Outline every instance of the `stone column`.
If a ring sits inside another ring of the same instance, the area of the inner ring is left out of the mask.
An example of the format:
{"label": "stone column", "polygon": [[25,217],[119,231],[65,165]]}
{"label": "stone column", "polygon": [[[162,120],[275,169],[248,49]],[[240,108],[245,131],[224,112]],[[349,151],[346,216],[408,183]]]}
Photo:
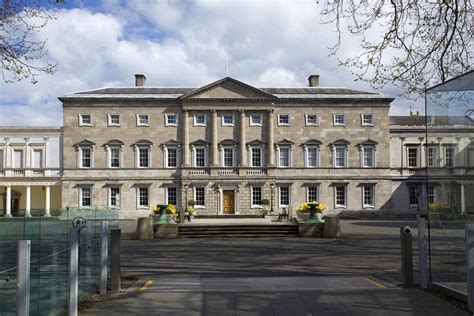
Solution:
{"label": "stone column", "polygon": [[245,149],[246,139],[245,120],[245,112],[244,110],[240,110],[240,133],[239,152],[239,165],[242,166],[246,166],[245,159]]}
{"label": "stone column", "polygon": [[189,114],[187,110],[183,110],[182,117],[183,115],[183,125],[182,123],[183,129],[183,159],[183,164],[181,164],[185,167],[189,167],[190,165],[189,143]]}
{"label": "stone column", "polygon": [[24,168],[26,169],[30,169],[32,166],[32,160],[31,162],[32,157],[31,153],[30,142],[31,138],[30,137],[26,137],[24,138],[25,144],[25,161]]}
{"label": "stone column", "polygon": [[212,124],[211,129],[212,127],[211,136],[212,134],[211,143],[211,150],[212,154],[211,167],[215,167],[219,166],[219,162],[218,141],[218,134],[217,136],[218,130],[217,132],[218,124],[218,120],[217,111],[214,109],[211,110],[212,120]]}
{"label": "stone column", "polygon": [[268,166],[275,166],[274,144],[274,110],[272,109],[273,110],[268,110],[268,150],[268,156],[267,160],[268,162]]}
{"label": "stone column", "polygon": [[[404,168],[404,159],[405,155],[404,146],[405,137],[400,137],[401,149],[401,159],[400,164],[401,162],[400,168]],[[403,171],[401,170],[400,172],[402,173]]]}
{"label": "stone column", "polygon": [[31,186],[27,185],[29,186],[26,186],[26,204],[25,217],[31,217]]}
{"label": "stone column", "polygon": [[43,216],[48,217],[50,217],[51,216],[50,211],[50,186],[45,186],[45,215]]}
{"label": "stone column", "polygon": [[4,152],[5,158],[5,168],[12,168],[11,161],[11,155],[12,157],[11,149],[9,145],[11,141],[11,137],[4,137],[5,145],[5,154]]}
{"label": "stone column", "polygon": [[11,212],[11,186],[6,186],[6,212],[5,217],[9,218],[12,217]]}
{"label": "stone column", "polygon": [[466,214],[467,214],[466,210],[465,195],[465,187],[464,183],[461,183],[460,187],[461,187],[460,194],[461,192],[461,214],[465,215]]}
{"label": "stone column", "polygon": [[45,150],[43,156],[44,154],[44,164],[43,168],[45,169],[49,169],[50,167],[49,151],[50,149],[50,138],[48,137],[44,137],[45,145]]}
{"label": "stone column", "polygon": [[218,213],[219,215],[223,214],[223,190],[221,186],[218,186]]}
{"label": "stone column", "polygon": [[427,143],[426,142],[424,147],[423,144],[423,142],[425,138],[423,137],[419,137],[418,139],[420,143],[420,161],[419,166],[422,167],[426,167],[426,159],[425,152]]}

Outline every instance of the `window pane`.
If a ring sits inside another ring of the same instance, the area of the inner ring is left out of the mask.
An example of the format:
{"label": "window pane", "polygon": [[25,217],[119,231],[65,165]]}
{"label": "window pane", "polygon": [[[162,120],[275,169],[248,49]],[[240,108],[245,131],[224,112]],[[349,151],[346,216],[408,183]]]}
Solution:
{"label": "window pane", "polygon": [[418,149],[416,148],[408,148],[408,166],[411,167],[417,167],[418,165]]}
{"label": "window pane", "polygon": [[196,114],[195,119],[196,124],[205,124],[205,115],[197,115]]}
{"label": "window pane", "polygon": [[262,191],[261,187],[252,187],[252,205],[262,205]]}
{"label": "window pane", "polygon": [[254,124],[258,125],[262,124],[262,116],[260,115],[251,115],[251,120],[252,124]]}
{"label": "window pane", "polygon": [[168,167],[177,167],[177,149],[175,148],[169,148],[167,149],[168,155]]}
{"label": "window pane", "polygon": [[409,197],[410,205],[418,205],[418,204],[419,186],[410,186],[409,189]]}
{"label": "window pane", "polygon": [[81,120],[82,124],[91,124],[91,116],[89,115],[84,114],[82,115],[81,116]]}
{"label": "window pane", "polygon": [[288,148],[280,148],[280,167],[289,167],[290,165],[289,160],[290,162],[289,154],[290,156],[290,149]]}
{"label": "window pane", "polygon": [[196,205],[203,206],[205,205],[205,188],[203,187],[199,187],[195,188],[195,191]]}
{"label": "window pane", "polygon": [[428,203],[435,203],[435,187],[433,186],[428,186],[427,194],[428,196]]}
{"label": "window pane", "polygon": [[144,207],[148,207],[149,205],[148,187],[140,187],[139,190],[139,206]]}
{"label": "window pane", "polygon": [[309,124],[316,125],[317,123],[317,115],[315,114],[308,114],[306,117],[306,123]]}
{"label": "window pane", "polygon": [[445,164],[447,167],[451,167],[455,164],[453,164],[454,158],[454,148],[451,147],[447,147],[445,150]]}
{"label": "window pane", "polygon": [[167,123],[170,124],[177,124],[177,117],[176,115],[168,114],[167,117]]}
{"label": "window pane", "polygon": [[203,148],[196,148],[195,150],[196,160],[196,167],[205,167],[205,149]]}
{"label": "window pane", "polygon": [[364,157],[364,167],[373,167],[374,165],[373,161],[375,160],[373,158],[374,154],[374,149],[372,148],[365,148],[363,149]]}
{"label": "window pane", "polygon": [[112,148],[111,150],[110,148],[110,166],[116,168],[120,167],[120,149],[116,148]]}
{"label": "window pane", "polygon": [[1,170],[4,166],[4,157],[3,159],[4,155],[4,151],[2,150],[0,150],[0,168]]}
{"label": "window pane", "polygon": [[147,148],[140,148],[139,151],[139,167],[149,167],[149,149]]}
{"label": "window pane", "polygon": [[428,159],[427,157],[428,162],[428,166],[430,167],[434,167],[435,165],[435,157],[436,149],[433,147],[428,147],[428,151],[427,153]]}
{"label": "window pane", "polygon": [[233,148],[224,148],[224,167],[233,167],[234,161],[234,157],[233,156],[234,151]]}
{"label": "window pane", "polygon": [[148,125],[148,115],[139,115],[139,124],[144,125]]}
{"label": "window pane", "polygon": [[87,148],[83,148],[82,151],[82,167],[87,168],[91,167],[91,150]]}
{"label": "window pane", "polygon": [[279,115],[279,124],[289,124],[289,115]]}
{"label": "window pane", "polygon": [[335,120],[334,118],[335,124],[344,124],[345,122],[345,116],[343,115],[335,115]]}
{"label": "window pane", "polygon": [[224,124],[234,124],[234,116],[232,115],[225,115],[223,116]]}
{"label": "window pane", "polygon": [[119,125],[120,123],[120,116],[118,115],[113,114],[111,115],[110,116],[110,123],[115,125]]}
{"label": "window pane", "polygon": [[177,188],[175,187],[168,187],[167,190],[167,204],[171,204],[176,206],[177,204]]}
{"label": "window pane", "polygon": [[363,188],[364,194],[363,199],[364,197],[363,204],[367,206],[372,206],[374,205],[373,196],[374,188],[371,186],[364,186]]}
{"label": "window pane", "polygon": [[91,188],[82,188],[81,191],[81,206],[91,206]]}
{"label": "window pane", "polygon": [[43,151],[41,150],[33,150],[33,164],[32,168],[42,168],[43,166],[43,161],[42,155]]}
{"label": "window pane", "polygon": [[373,124],[373,116],[369,114],[365,114],[367,115],[363,115],[363,123],[366,124]]}
{"label": "window pane", "polygon": [[120,205],[120,188],[118,187],[111,187],[110,190],[110,206],[117,207],[121,206]]}
{"label": "window pane", "polygon": [[344,147],[336,147],[335,150],[336,157],[335,161],[336,167],[344,167],[345,165],[345,158],[346,148]]}
{"label": "window pane", "polygon": [[345,187],[343,186],[340,186],[336,187],[336,206],[344,206],[346,205],[345,194]]}
{"label": "window pane", "polygon": [[289,187],[280,187],[280,205],[283,206],[288,206],[289,204]]}
{"label": "window pane", "polygon": [[312,186],[307,188],[307,202],[319,201],[318,200],[317,191],[318,191],[316,186]]}
{"label": "window pane", "polygon": [[261,148],[252,148],[252,166],[255,167],[261,167]]}

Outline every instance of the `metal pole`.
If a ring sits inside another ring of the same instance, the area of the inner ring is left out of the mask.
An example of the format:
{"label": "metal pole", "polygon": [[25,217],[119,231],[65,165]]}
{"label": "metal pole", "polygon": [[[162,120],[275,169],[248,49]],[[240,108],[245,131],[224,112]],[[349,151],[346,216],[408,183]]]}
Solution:
{"label": "metal pole", "polygon": [[419,261],[420,283],[420,287],[425,290],[428,286],[427,262],[426,246],[427,242],[426,237],[426,222],[425,218],[419,218],[418,223],[418,239],[419,255],[418,253]]}
{"label": "metal pole", "polygon": [[71,227],[69,234],[69,299],[68,316],[77,316],[78,304],[78,275],[79,271],[78,267],[79,263],[78,231]]}
{"label": "metal pole", "polygon": [[100,266],[101,270],[100,271],[100,293],[101,295],[105,295],[107,291],[107,278],[108,244],[108,221],[102,221],[101,224],[101,235]]}
{"label": "metal pole", "polygon": [[111,289],[113,292],[117,292],[121,290],[121,229],[112,229],[111,232]]}
{"label": "metal pole", "polygon": [[467,281],[468,303],[468,307],[469,311],[474,312],[474,224],[467,224],[465,230],[466,254]]}
{"label": "metal pole", "polygon": [[406,226],[407,227],[400,227],[401,243],[401,247],[402,279],[402,283],[404,287],[413,287],[413,264],[412,241],[412,231],[410,227]]}
{"label": "metal pole", "polygon": [[29,316],[30,286],[30,244],[30,240],[20,240],[17,244],[17,276],[16,299],[16,303],[17,315],[22,316]]}

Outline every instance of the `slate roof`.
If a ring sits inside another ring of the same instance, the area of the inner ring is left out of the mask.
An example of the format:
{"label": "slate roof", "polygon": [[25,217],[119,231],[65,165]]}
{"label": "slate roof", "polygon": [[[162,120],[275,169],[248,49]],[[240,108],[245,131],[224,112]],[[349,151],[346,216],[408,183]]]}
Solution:
{"label": "slate roof", "polygon": [[411,126],[421,126],[425,125],[425,117],[423,116],[390,116],[390,125]]}
{"label": "slate roof", "polygon": [[[465,116],[438,116],[432,117],[428,116],[426,120],[429,126],[474,126],[474,121],[472,121]],[[420,115],[421,116],[390,116],[390,125],[407,126],[425,126],[425,117]]]}

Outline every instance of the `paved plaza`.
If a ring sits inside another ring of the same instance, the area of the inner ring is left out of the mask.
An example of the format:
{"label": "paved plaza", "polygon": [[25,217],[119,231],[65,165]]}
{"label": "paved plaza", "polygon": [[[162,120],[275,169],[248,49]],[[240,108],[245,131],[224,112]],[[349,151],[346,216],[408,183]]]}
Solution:
{"label": "paved plaza", "polygon": [[355,220],[342,222],[344,237],[340,239],[315,239],[291,237],[285,238],[261,238],[257,239],[237,238],[154,240],[149,241],[123,240],[122,247],[123,255],[122,264],[124,276],[140,279],[137,283],[122,293],[109,294],[92,308],[86,315],[99,315],[106,313],[113,315],[371,315],[435,315],[461,315],[466,313],[438,297],[417,289],[403,289],[399,287],[400,273],[400,252],[399,227],[407,225],[415,226],[416,222],[373,220],[369,221]]}

